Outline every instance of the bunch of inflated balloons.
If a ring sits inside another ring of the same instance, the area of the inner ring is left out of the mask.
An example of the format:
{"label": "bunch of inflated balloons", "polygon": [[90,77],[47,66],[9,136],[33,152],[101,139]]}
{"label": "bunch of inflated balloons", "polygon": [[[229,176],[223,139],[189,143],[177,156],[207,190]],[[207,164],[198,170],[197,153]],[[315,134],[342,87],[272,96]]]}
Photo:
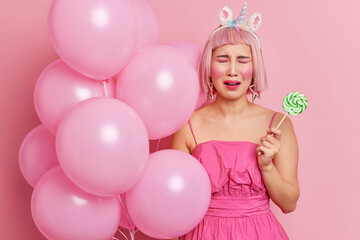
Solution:
{"label": "bunch of inflated balloons", "polygon": [[19,152],[20,168],[25,178],[34,188],[31,203],[31,211],[35,224],[46,238],[56,240],[111,240],[120,225],[125,228],[137,228],[148,235],[157,238],[171,238],[184,234],[196,226],[204,216],[210,201],[210,184],[208,176],[202,165],[191,155],[175,150],[161,150],[149,155],[149,140],[158,139],[171,135],[185,124],[198,105],[199,87],[196,69],[201,51],[191,43],[183,41],[174,41],[164,44],[157,44],[159,28],[155,15],[145,0],[53,0],[49,11],[48,22],[50,39],[60,58],[44,70],[37,81],[34,93],[35,108],[42,124],[31,131],[24,139]]}

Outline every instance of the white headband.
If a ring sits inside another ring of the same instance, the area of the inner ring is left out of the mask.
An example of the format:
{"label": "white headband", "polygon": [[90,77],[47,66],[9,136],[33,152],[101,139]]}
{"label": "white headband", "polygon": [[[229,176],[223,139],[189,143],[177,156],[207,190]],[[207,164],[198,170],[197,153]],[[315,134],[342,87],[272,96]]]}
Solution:
{"label": "white headband", "polygon": [[242,30],[244,30],[250,33],[254,36],[258,43],[258,44],[260,48],[260,42],[258,38],[255,34],[255,33],[259,28],[262,22],[260,13],[256,13],[252,14],[252,15],[247,23],[245,23],[246,10],[247,6],[245,1],[240,14],[236,21],[234,21],[232,11],[226,6],[221,10],[219,14],[219,18],[222,24],[219,28],[218,28],[210,35],[209,39],[218,31],[221,29],[227,28],[234,29],[237,31]]}

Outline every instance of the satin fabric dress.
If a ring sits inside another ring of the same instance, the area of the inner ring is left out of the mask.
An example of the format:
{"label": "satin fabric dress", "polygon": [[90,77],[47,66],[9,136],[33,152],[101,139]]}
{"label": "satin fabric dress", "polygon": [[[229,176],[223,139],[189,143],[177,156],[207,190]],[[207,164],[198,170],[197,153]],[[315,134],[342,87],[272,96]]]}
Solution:
{"label": "satin fabric dress", "polygon": [[[209,208],[203,220],[190,232],[180,237],[180,240],[217,240],[284,240],[288,239],[287,235],[283,228],[271,211],[269,207],[269,197],[265,188],[260,171],[257,164],[256,143],[244,141],[209,141],[197,144],[195,136],[190,121],[189,123],[196,145],[191,154],[200,161],[208,173],[211,181],[212,192],[212,196]],[[271,127],[276,112],[272,118],[269,127]]]}

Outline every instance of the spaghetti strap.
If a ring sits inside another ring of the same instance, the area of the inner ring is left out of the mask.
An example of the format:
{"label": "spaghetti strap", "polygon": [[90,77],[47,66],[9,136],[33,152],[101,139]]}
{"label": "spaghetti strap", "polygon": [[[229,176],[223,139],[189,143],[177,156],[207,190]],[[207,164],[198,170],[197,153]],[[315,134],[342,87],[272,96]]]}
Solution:
{"label": "spaghetti strap", "polygon": [[190,120],[189,119],[188,123],[192,134],[195,142],[196,146],[198,145],[194,134]]}
{"label": "spaghetti strap", "polygon": [[278,113],[276,112],[275,112],[272,117],[268,128],[270,129],[271,127],[276,114]]}

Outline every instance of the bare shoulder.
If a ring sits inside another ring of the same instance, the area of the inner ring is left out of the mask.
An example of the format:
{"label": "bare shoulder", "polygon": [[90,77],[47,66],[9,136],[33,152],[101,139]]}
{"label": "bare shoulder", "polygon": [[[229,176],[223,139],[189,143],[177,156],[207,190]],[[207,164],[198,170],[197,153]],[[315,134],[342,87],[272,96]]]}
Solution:
{"label": "bare shoulder", "polygon": [[196,145],[194,137],[191,129],[198,129],[198,127],[202,124],[204,120],[208,119],[209,111],[211,107],[207,106],[205,107],[200,109],[194,112],[189,121],[180,129],[177,132],[173,134],[172,143],[172,147],[173,149],[177,149],[188,153],[191,153],[191,151]]}
{"label": "bare shoulder", "polygon": [[[251,110],[249,118],[254,125],[257,128],[253,130],[256,135],[263,136],[263,135],[266,130],[270,126],[275,129],[282,120],[284,116],[284,114],[280,112],[279,112],[254,104],[251,108]],[[292,124],[291,120],[287,117],[286,117],[281,124],[282,125],[278,128],[282,131],[283,134],[288,135],[294,135],[293,125]],[[260,129],[257,132],[256,129]]]}
{"label": "bare shoulder", "polygon": [[280,128],[284,128],[282,129],[288,128],[292,128],[292,123],[289,117],[287,117],[283,120],[282,120],[285,115],[284,113],[278,112],[264,107],[259,105],[254,104],[252,112],[253,115],[258,117],[260,116],[267,120],[271,120],[274,115],[272,126],[275,127],[282,121],[283,121]]}
{"label": "bare shoulder", "polygon": [[189,133],[191,136],[191,133],[189,123],[186,123],[185,125],[172,135],[172,139],[171,148],[174,149],[186,152],[186,153],[190,153],[189,142]]}
{"label": "bare shoulder", "polygon": [[287,115],[286,118],[284,113],[280,113],[278,112],[275,117],[272,126],[275,127],[281,122],[281,124],[279,128],[283,133],[293,133],[294,135],[294,130],[293,125],[291,120]]}
{"label": "bare shoulder", "polygon": [[204,113],[204,108],[194,112],[189,121],[181,128],[176,132],[173,134],[172,139],[172,149],[175,149],[183,151],[187,153],[191,153],[191,149],[193,149],[195,145],[195,144],[191,130],[191,126],[198,125]]}
{"label": "bare shoulder", "polygon": [[274,118],[274,120],[273,125],[277,119],[278,119],[280,114],[275,111],[259,105],[255,104],[253,104],[251,108],[251,116],[262,120],[267,123],[271,123],[270,122],[275,113],[277,113]]}

